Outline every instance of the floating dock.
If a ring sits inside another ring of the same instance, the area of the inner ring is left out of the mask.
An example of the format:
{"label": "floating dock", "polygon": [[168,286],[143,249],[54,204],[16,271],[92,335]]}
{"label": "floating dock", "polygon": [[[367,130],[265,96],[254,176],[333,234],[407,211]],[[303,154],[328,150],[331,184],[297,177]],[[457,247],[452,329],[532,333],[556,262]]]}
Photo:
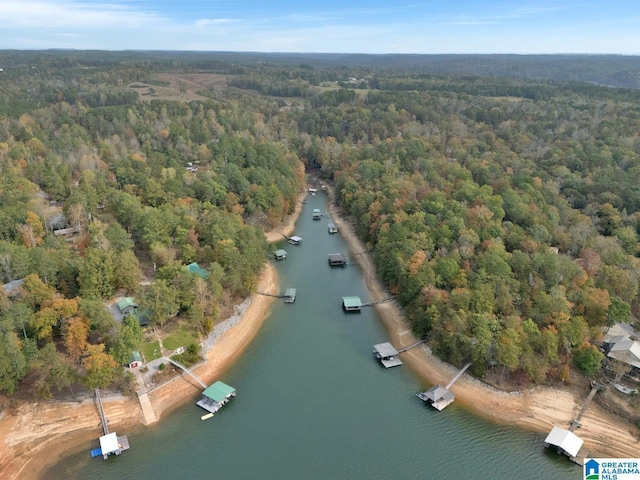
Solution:
{"label": "floating dock", "polygon": [[205,389],[202,393],[202,397],[196,404],[212,414],[216,412],[232,398],[236,395],[236,389],[220,381],[216,381],[215,383]]}
{"label": "floating dock", "polygon": [[289,237],[288,242],[289,244],[296,245],[300,245],[302,242],[302,238],[298,236],[291,236],[293,237]]}
{"label": "floating dock", "polygon": [[332,222],[329,222],[328,225],[328,233],[331,234],[338,233],[338,229],[336,225]]}
{"label": "floating dock", "polygon": [[341,253],[330,253],[332,254],[328,254],[328,262],[330,266],[339,266],[346,267],[347,265],[347,261],[345,256]]}
{"label": "floating dock", "polygon": [[395,349],[391,343],[387,342],[383,343],[377,344],[373,346],[373,353],[376,358],[379,359],[383,366],[389,368],[402,365],[403,363],[398,357],[399,352]]}
{"label": "floating dock", "polygon": [[283,249],[278,249],[273,253],[275,260],[282,260],[286,259],[287,255],[287,252]]}
{"label": "floating dock", "polygon": [[430,403],[433,407],[440,411],[453,402],[455,398],[454,394],[449,390],[451,387],[470,366],[472,364],[468,363],[455,375],[445,387],[443,387],[437,384],[431,388],[423,392],[419,392],[417,396],[426,403]]}
{"label": "floating dock", "polygon": [[296,299],[296,289],[294,288],[287,288],[283,297],[285,303],[294,303]]}
{"label": "floating dock", "polygon": [[342,307],[344,311],[349,312],[360,312],[363,305],[360,297],[356,296],[348,296],[346,297],[342,297]]}

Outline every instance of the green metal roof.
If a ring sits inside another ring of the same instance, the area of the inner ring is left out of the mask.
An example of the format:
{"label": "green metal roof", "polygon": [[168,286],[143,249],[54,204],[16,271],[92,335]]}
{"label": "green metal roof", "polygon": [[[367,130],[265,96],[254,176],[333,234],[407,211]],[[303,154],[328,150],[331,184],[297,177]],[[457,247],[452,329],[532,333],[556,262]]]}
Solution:
{"label": "green metal roof", "polygon": [[137,351],[133,351],[129,359],[129,363],[133,363],[135,361],[140,362],[141,364],[142,360],[141,354]]}
{"label": "green metal roof", "polygon": [[217,402],[221,402],[222,401],[229,396],[235,393],[235,388],[228,385],[220,381],[216,381],[216,382],[207,388],[203,391],[203,395]]}
{"label": "green metal roof", "polygon": [[120,311],[122,311],[128,308],[128,307],[132,307],[137,308],[138,306],[132,297],[125,297],[123,298],[117,302],[117,305]]}
{"label": "green metal roof", "polygon": [[189,272],[194,274],[202,278],[206,278],[209,274],[206,270],[200,267],[197,263],[198,262],[194,262],[190,264],[186,266],[186,267]]}
{"label": "green metal roof", "polygon": [[346,297],[342,297],[343,303],[346,309],[347,308],[352,308],[361,307],[362,303],[360,297],[356,296],[350,296]]}

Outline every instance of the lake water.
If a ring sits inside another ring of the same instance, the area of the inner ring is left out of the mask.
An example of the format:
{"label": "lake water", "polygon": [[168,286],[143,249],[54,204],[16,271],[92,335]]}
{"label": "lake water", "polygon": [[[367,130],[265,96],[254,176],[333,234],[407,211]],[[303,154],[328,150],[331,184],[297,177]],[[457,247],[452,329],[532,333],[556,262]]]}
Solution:
{"label": "lake water", "polygon": [[43,477],[47,479],[225,479],[476,479],[503,480],[581,479],[581,469],[563,456],[543,448],[544,435],[497,425],[475,417],[454,402],[441,413],[425,405],[415,394],[428,387],[405,366],[384,370],[372,355],[372,345],[389,340],[373,307],[365,307],[360,314],[345,314],[340,307],[342,296],[360,296],[364,303],[369,299],[359,267],[352,263],[346,268],[328,267],[327,253],[350,252],[340,234],[327,234],[328,217],[316,222],[310,218],[313,207],[328,211],[325,195],[308,196],[294,234],[303,238],[302,246],[279,245],[289,253],[285,261],[277,262],[281,291],[288,287],[297,288],[297,301],[288,305],[277,299],[260,333],[241,358],[220,380],[237,388],[237,396],[206,422],[199,419],[206,412],[195,405],[199,396],[153,426],[127,432],[132,448],[117,457],[91,459],[89,453],[98,441],[50,469]]}

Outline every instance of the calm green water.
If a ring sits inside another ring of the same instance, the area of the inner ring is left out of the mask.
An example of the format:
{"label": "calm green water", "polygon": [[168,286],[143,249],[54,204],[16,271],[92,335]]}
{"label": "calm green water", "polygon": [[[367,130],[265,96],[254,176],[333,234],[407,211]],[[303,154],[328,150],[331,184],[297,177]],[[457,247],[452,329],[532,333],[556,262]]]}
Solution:
{"label": "calm green water", "polygon": [[455,403],[442,412],[427,407],[414,394],[426,387],[406,366],[385,370],[372,358],[372,345],[389,340],[373,308],[367,307],[359,314],[344,314],[341,308],[341,296],[358,295],[365,301],[369,299],[358,265],[330,269],[325,258],[329,252],[349,252],[342,236],[327,234],[327,220],[311,221],[312,208],[327,210],[325,195],[308,196],[295,233],[303,238],[302,246],[283,245],[289,254],[287,261],[277,262],[281,291],[288,287],[297,288],[297,303],[286,305],[278,300],[253,345],[221,380],[237,388],[237,396],[210,420],[199,420],[204,411],[195,405],[197,398],[154,426],[127,433],[132,448],[118,457],[90,459],[89,451],[97,443],[59,463],[44,475],[48,479],[263,479],[477,479],[504,480],[581,479],[581,469],[563,457],[543,449],[544,436],[495,425],[476,418]]}

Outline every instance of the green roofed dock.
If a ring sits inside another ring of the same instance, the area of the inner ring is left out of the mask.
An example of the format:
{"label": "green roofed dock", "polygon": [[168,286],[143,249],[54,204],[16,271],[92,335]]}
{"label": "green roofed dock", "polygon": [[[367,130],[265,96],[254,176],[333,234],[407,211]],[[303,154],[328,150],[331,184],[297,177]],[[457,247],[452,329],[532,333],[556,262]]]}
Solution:
{"label": "green roofed dock", "polygon": [[356,296],[349,296],[345,297],[342,297],[342,308],[347,312],[360,312],[363,305],[360,297]]}
{"label": "green roofed dock", "polygon": [[213,414],[219,410],[222,406],[228,402],[230,398],[236,396],[236,389],[220,381],[217,381],[205,389],[202,393],[202,397],[196,404]]}

